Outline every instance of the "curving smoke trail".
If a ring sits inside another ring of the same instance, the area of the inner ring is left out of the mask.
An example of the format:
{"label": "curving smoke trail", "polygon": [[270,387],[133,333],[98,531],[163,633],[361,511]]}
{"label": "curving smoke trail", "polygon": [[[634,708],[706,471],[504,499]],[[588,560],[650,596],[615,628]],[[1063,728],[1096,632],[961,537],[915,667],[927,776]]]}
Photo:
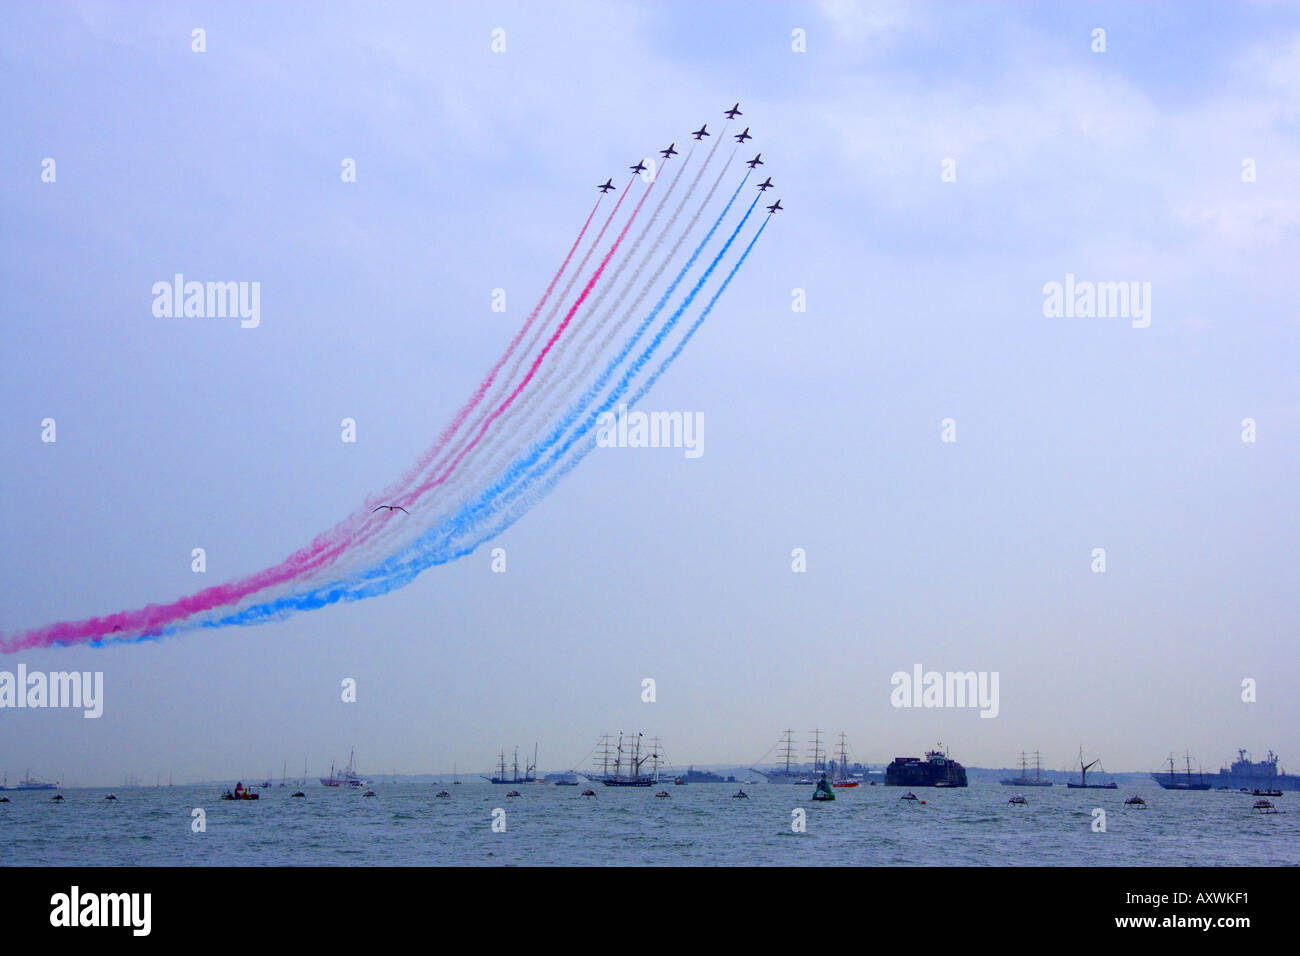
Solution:
{"label": "curving smoke trail", "polygon": [[[597,420],[592,416],[587,427],[565,444],[565,451],[585,436],[574,455],[540,484],[529,487],[524,495],[519,496],[497,524],[466,541],[458,541],[453,533],[438,534],[442,529],[432,529],[424,536],[431,539],[424,549],[408,548],[408,555],[395,555],[382,575],[375,570],[317,588],[308,592],[257,605],[223,618],[191,623],[168,629],[160,637],[195,629],[250,625],[282,619],[298,612],[315,609],[342,601],[356,601],[385,594],[409,583],[426,567],[445,564],[470,554],[481,545],[503,533],[555,487],[595,446],[595,436],[589,428]],[[770,214],[753,236],[701,313],[688,328],[681,339],[628,401],[629,408],[639,402],[677,358],[711,312],[720,297],[745,261],[770,220]],[[559,456],[553,456],[537,474],[542,474]],[[620,397],[615,395],[606,405],[610,405]]]}
{"label": "curving smoke trail", "polygon": [[[565,364],[565,353],[577,341],[571,334],[562,340],[549,369],[508,413],[509,427],[502,427],[476,451],[477,463],[461,473],[459,485],[454,489],[449,487],[435,517],[441,519],[460,503],[461,486],[468,486],[468,493],[505,467],[511,458],[526,449],[529,443],[519,437],[530,435],[534,422],[544,425],[556,417],[565,403],[568,384],[585,380],[604,350],[632,316],[661,277],[699,221],[736,154],[734,149],[699,207],[669,253],[612,330],[607,333],[582,370],[575,375],[572,364]],[[348,555],[348,566],[356,567],[375,559],[378,554],[420,534],[419,528],[412,530],[409,521],[391,521],[379,526],[369,540],[362,536]],[[665,227],[657,236],[645,258],[639,262],[628,284],[629,289],[635,286],[646,266],[652,261],[694,193],[717,150],[716,142]],[[606,293],[617,287],[622,268],[635,256],[637,245],[646,235],[671,195],[694,151],[685,159],[638,241],[604,289]],[[577,346],[579,353],[622,304],[628,293],[625,289],[597,324]],[[549,396],[553,396],[539,416],[538,408]],[[303,581],[321,579],[321,573]],[[564,387],[555,384],[557,373]],[[599,298],[593,305],[593,312],[599,305]]]}
{"label": "curving smoke trail", "polygon": [[[593,429],[602,414],[614,406],[684,314],[736,239],[760,199],[757,195],[735,229],[686,297],[598,407],[590,412],[564,443],[559,440],[583,412],[579,402],[549,436],[518,461],[474,503],[463,506],[454,517],[425,532],[417,542],[377,566],[315,588],[257,604],[217,620],[196,622],[167,630],[165,635],[199,627],[246,625],[282,619],[300,611],[312,610],[342,601],[354,601],[382,595],[406,585],[425,569],[465,555],[509,526],[542,497],[589,452],[594,443]],[[685,336],[632,399],[638,401],[680,353],[712,309],[765,228],[765,221]],[[511,501],[520,501],[518,514],[512,509],[505,521],[489,533],[479,535],[469,544],[455,544],[460,537],[473,533],[477,525],[496,516]],[[526,496],[533,482],[541,478],[576,444],[588,435],[592,439],[533,496]],[[552,446],[554,450],[545,462],[536,463]],[[714,227],[727,215],[725,210]],[[525,479],[519,479],[531,467]]]}
{"label": "curving smoke trail", "polygon": [[[507,375],[496,383],[497,388],[484,410],[453,447],[447,449],[445,442],[431,454],[426,455],[417,466],[409,471],[405,485],[396,491],[389,500],[398,500],[401,505],[409,508],[415,501],[404,498],[410,487],[425,480],[425,472],[432,470],[435,474],[445,466],[446,461],[463,449],[468,436],[480,425],[489,408],[494,407],[511,388],[522,365],[532,353],[538,341],[568,298],[574,284],[584,271],[589,260],[599,247],[606,232],[614,220],[635,178],[634,176],[622,191],[616,204],[600,230],[543,320],[536,327],[528,343],[521,352]],[[386,521],[381,523],[372,522],[362,531],[363,537],[372,534],[375,528],[387,525]],[[482,397],[482,389],[475,396],[475,406]],[[458,416],[457,426],[464,423],[464,416]],[[535,309],[528,325],[538,310]],[[439,452],[446,452],[440,458]]]}
{"label": "curving smoke trail", "polygon": [[[520,354],[508,374],[498,380],[492,396],[484,405],[478,417],[467,426],[454,445],[448,446],[444,441],[441,455],[426,455],[418,467],[409,470],[402,487],[393,489],[384,500],[410,510],[423,493],[419,489],[445,484],[431,478],[441,473],[449,461],[459,462],[474,445],[473,439],[493,408],[497,408],[503,400],[509,408],[522,385],[516,385],[516,376],[524,362],[531,356],[538,341],[569,296],[574,283],[583,273],[589,260],[599,247],[607,229],[614,220],[628,189],[636,181],[634,176],[625,187],[616,205],[542,322],[537,324],[532,337]],[[355,566],[387,541],[402,537],[407,531],[407,522],[390,511],[375,516],[347,540],[346,556],[349,566]],[[279,588],[291,591],[320,574],[329,572],[344,552],[340,550],[294,578],[279,582]],[[622,267],[621,262],[610,282],[616,282]],[[568,341],[567,337],[562,340],[556,361]],[[250,593],[239,600],[246,602],[258,596]],[[463,481],[473,481],[474,474],[462,474]],[[527,385],[532,376],[531,371],[521,384]],[[529,390],[529,395],[540,387],[540,383]],[[637,216],[635,210],[628,224]]]}
{"label": "curving smoke trail", "polygon": [[[612,328],[604,330],[653,261],[689,201],[719,145],[716,141],[682,200],[643,258],[636,256],[686,169],[688,155],[648,222],[581,318],[574,320],[618,252],[655,185],[649,185],[577,297],[536,355],[532,354],[619,211],[636,177],[628,182],[597,237],[557,299],[552,298],[600,207],[598,200],[543,295],[483,381],[435,442],[397,482],[276,566],[174,601],[81,621],[63,622],[0,638],[0,653],[59,644],[147,639],[194,629],[253,623],[340,601],[376,596],[408,582],[423,569],[467,553],[508,527],[580,461],[595,443],[591,431],[601,413],[623,396],[699,294],[752,214],[757,197],[689,293],[627,369],[601,405],[579,420],[635,349],[726,218],[750,174],[745,177],[657,303],[578,400],[571,405],[546,438],[513,453],[540,412],[542,425],[557,416],[570,383],[581,382],[630,320],[693,230],[734,158],[734,150],[705,199],[654,274]],[[390,513],[371,516],[378,503],[412,503],[441,487],[438,520],[404,548],[373,565],[370,552],[410,532]],[[767,223],[763,224],[682,340],[631,399],[638,401],[680,352],[743,263]],[[594,341],[595,349],[581,369],[564,360],[576,337],[563,338],[567,328],[585,325],[585,334],[573,355],[579,360]],[[501,455],[519,455],[477,496],[473,490],[504,465]],[[550,355],[552,360],[529,393],[524,394]],[[630,283],[621,285],[622,273],[635,262]],[[335,578],[308,589],[304,586],[329,574]],[[549,301],[552,309],[539,325],[536,320]],[[613,295],[611,307],[596,319],[606,298]],[[503,378],[499,373],[517,353],[515,363]]]}

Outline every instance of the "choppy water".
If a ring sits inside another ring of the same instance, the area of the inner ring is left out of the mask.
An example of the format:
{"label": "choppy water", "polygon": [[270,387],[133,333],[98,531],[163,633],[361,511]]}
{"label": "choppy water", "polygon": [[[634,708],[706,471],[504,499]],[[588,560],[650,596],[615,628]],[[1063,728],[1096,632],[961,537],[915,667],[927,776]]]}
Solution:
{"label": "choppy water", "polygon": [[[1254,797],[1234,792],[1167,793],[1154,784],[1115,791],[1073,791],[1058,787],[1019,791],[996,785],[914,792],[927,804],[900,802],[901,789],[876,786],[838,792],[835,803],[813,803],[809,786],[749,784],[747,800],[731,799],[736,784],[665,785],[672,799],[655,799],[656,790],[594,787],[597,797],[583,798],[580,787],[522,786],[519,798],[507,798],[508,787],[469,783],[445,787],[452,796],[436,800],[437,785],[374,784],[375,798],[309,784],[305,798],[291,799],[294,787],[266,789],[258,802],[222,802],[215,787],[117,789],[118,802],[105,801],[106,789],[66,790],[64,803],[51,802],[51,791],[7,792],[12,802],[0,805],[0,865],[916,865],[1300,865],[1300,793],[1273,798],[1282,813],[1264,816],[1250,810]],[[1149,802],[1146,810],[1125,809],[1122,800],[1137,792]],[[1092,832],[1093,807],[1106,810],[1106,833]],[[191,832],[194,807],[206,812],[206,833]],[[806,833],[792,833],[792,811],[806,810]],[[492,833],[492,810],[505,809],[506,832]],[[1023,792],[1030,804],[1016,808],[1006,802],[1014,792]]]}

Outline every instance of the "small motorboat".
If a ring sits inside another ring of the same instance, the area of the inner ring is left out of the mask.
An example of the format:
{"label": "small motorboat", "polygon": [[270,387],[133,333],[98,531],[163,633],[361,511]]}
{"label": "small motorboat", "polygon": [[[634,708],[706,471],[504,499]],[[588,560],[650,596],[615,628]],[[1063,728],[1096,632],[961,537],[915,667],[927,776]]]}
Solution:
{"label": "small motorboat", "polygon": [[578,786],[578,782],[574,780],[561,779],[556,781],[555,786]]}
{"label": "small motorboat", "polygon": [[106,801],[116,801],[117,797],[114,794],[110,793],[105,798]]}
{"label": "small motorboat", "polygon": [[62,794],[57,794],[50,799],[55,802],[63,802],[64,798]]}
{"label": "small motorboat", "polygon": [[1282,796],[1282,791],[1278,789],[1265,788],[1263,789],[1255,789],[1252,791],[1252,795],[1258,797],[1278,797]]}
{"label": "small motorboat", "polygon": [[1274,814],[1279,812],[1275,806],[1271,801],[1264,799],[1259,799],[1254,802],[1253,809],[1257,812],[1267,814]]}
{"label": "small motorboat", "polygon": [[258,800],[260,795],[255,792],[247,790],[238,790],[233,793],[229,790],[220,796],[222,800]]}
{"label": "small motorboat", "polygon": [[297,791],[290,796],[293,798],[305,798],[305,793],[302,791]]}
{"label": "small motorboat", "polygon": [[445,790],[441,790],[435,794],[435,797],[440,798],[447,798],[450,796],[449,792]]}
{"label": "small motorboat", "polygon": [[11,799],[6,796],[0,796],[0,803],[9,803]]}
{"label": "small motorboat", "polygon": [[1027,800],[1023,795],[1017,794],[1011,797],[1008,801],[1008,804],[1015,805],[1027,805]]}
{"label": "small motorboat", "polygon": [[671,799],[670,794],[666,791],[660,791],[655,794],[655,798],[666,798]]}
{"label": "small motorboat", "polygon": [[363,797],[372,798],[376,797],[378,795],[372,790],[367,790],[363,795]]}
{"label": "small motorboat", "polygon": [[1128,798],[1124,801],[1124,805],[1138,808],[1145,809],[1147,805],[1145,800],[1139,796],[1135,795]]}
{"label": "small motorboat", "polygon": [[590,789],[585,789],[581,795],[585,797],[595,797],[596,795],[594,791]]}
{"label": "small motorboat", "polygon": [[687,785],[687,781],[684,776],[679,776],[674,779],[674,784],[677,786]]}
{"label": "small motorboat", "polygon": [[848,781],[836,782],[831,785],[835,788],[854,788],[859,786],[859,782],[850,780]]}
{"label": "small motorboat", "polygon": [[918,799],[914,793],[910,791],[908,791],[899,798],[900,800],[907,801],[917,801]]}
{"label": "small motorboat", "polygon": [[520,791],[516,790],[511,790],[505,794],[508,797],[517,797],[521,796]]}
{"label": "small motorboat", "polygon": [[732,795],[732,799],[748,799],[748,796],[743,789],[739,789],[736,793]]}

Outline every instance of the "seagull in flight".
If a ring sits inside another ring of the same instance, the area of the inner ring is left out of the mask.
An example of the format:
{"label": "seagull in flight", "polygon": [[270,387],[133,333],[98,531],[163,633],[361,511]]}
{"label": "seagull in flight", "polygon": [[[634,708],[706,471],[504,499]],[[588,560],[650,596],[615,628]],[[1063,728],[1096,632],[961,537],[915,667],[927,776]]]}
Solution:
{"label": "seagull in flight", "polygon": [[391,505],[381,505],[372,511],[372,514],[382,509],[388,509],[390,512],[394,510],[400,510],[409,515],[410,513],[404,507]]}

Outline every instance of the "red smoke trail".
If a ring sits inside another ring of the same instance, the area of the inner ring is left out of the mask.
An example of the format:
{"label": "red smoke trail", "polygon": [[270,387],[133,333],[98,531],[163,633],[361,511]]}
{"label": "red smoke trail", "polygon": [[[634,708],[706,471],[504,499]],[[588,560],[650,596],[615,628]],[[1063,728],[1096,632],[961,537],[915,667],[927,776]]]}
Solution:
{"label": "red smoke trail", "polygon": [[[173,622],[238,601],[258,591],[292,579],[335,560],[351,543],[358,531],[380,522],[372,520],[372,511],[378,504],[391,502],[393,496],[409,485],[448,443],[491,386],[495,377],[525,336],[572,259],[600,205],[599,197],[558,271],[522,327],[471,398],[418,463],[386,491],[369,499],[361,508],[279,564],[243,578],[208,588],[166,604],[148,605],[142,608],[75,622],[61,622],[10,637],[0,636],[0,653],[11,653],[23,649],[115,637],[127,638],[156,632]],[[618,212],[617,204],[609,220]]]}
{"label": "red smoke trail", "polygon": [[570,308],[562,321],[533,362],[526,376],[510,394],[485,421],[467,447],[458,455],[438,478],[425,483],[402,499],[403,503],[412,502],[426,491],[444,481],[464,457],[478,442],[491,424],[514,400],[533,377],[548,353],[562,334],[575,313],[585,300],[616,252],[653,188],[658,177],[648,187],[612,245],[575,302]]}

